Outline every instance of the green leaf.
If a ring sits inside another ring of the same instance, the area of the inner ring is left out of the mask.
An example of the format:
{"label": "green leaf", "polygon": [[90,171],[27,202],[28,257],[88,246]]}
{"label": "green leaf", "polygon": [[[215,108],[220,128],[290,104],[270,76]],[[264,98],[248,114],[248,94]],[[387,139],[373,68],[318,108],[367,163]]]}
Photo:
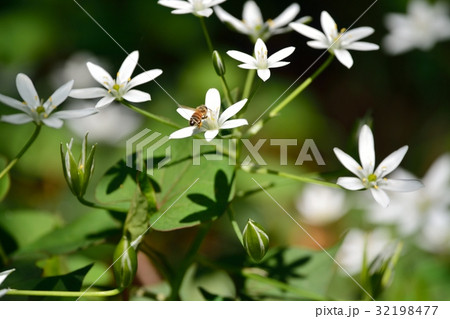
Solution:
{"label": "green leaf", "polygon": [[133,242],[146,232],[148,228],[148,205],[147,198],[143,195],[139,186],[137,186],[135,192],[130,208],[125,221],[124,230],[124,235],[128,235],[127,236],[132,243]]}
{"label": "green leaf", "polygon": [[[0,180],[0,202],[2,201],[7,194],[9,190],[10,186],[10,179],[9,174],[7,174],[2,178]],[[7,163],[7,161],[2,157],[0,157],[0,171],[1,171],[6,167]]]}

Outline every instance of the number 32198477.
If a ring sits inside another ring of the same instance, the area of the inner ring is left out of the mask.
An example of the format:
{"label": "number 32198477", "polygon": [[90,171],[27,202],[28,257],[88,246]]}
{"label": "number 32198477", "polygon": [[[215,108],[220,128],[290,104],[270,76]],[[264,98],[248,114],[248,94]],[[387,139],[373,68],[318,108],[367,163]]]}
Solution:
{"label": "number 32198477", "polygon": [[433,316],[437,313],[438,306],[376,306],[376,315],[383,315],[387,316],[392,315],[394,316],[399,315],[421,315],[425,316],[429,315]]}

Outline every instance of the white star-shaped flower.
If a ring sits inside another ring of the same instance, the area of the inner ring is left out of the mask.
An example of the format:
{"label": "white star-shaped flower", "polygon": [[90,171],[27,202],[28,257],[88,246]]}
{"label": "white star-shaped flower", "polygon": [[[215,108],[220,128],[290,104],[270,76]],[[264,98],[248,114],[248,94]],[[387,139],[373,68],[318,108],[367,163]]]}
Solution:
{"label": "white star-shaped flower", "polygon": [[138,75],[131,79],[131,76],[137,64],[139,57],[139,51],[135,51],[129,54],[122,64],[117,74],[117,78],[113,79],[110,74],[101,67],[93,63],[89,62],[87,64],[88,69],[94,79],[99,83],[105,87],[103,88],[94,87],[96,88],[75,89],[71,91],[69,96],[74,98],[85,99],[96,98],[103,97],[97,103],[95,107],[97,108],[107,106],[115,100],[125,100],[137,103],[152,100],[149,94],[140,90],[132,89],[136,86],[149,82],[162,74],[162,70],[156,69],[146,71]]}
{"label": "white star-shaped flower", "polygon": [[227,0],[189,0],[185,1],[179,0],[159,0],[158,4],[171,8],[176,9],[171,12],[173,14],[193,14],[197,16],[209,17],[213,13],[213,9],[211,7],[215,6],[226,1]]}
{"label": "white star-shaped flower", "polygon": [[314,40],[306,43],[311,47],[317,49],[327,49],[330,53],[334,54],[339,61],[345,66],[350,69],[353,64],[353,59],[348,50],[369,51],[378,50],[379,46],[375,44],[366,42],[357,41],[368,36],[374,32],[374,29],[370,27],[361,27],[353,29],[347,31],[343,28],[339,33],[338,30],[337,25],[331,16],[324,10],[321,14],[321,24],[323,33],[309,26],[299,23],[291,23],[290,27],[301,34]]}
{"label": "white star-shaped flower", "polygon": [[258,39],[255,44],[254,53],[255,57],[241,52],[233,50],[227,51],[227,53],[230,57],[244,63],[238,66],[241,68],[248,69],[256,69],[259,77],[264,81],[268,80],[271,74],[269,68],[276,68],[284,66],[291,62],[280,61],[293,53],[296,47],[288,47],[281,50],[275,53],[268,57],[268,53],[267,48],[262,39]]}
{"label": "white star-shaped flower", "polygon": [[[253,1],[247,1],[244,5],[242,17],[242,20],[235,18],[219,6],[215,6],[214,10],[218,18],[223,22],[229,25],[233,29],[240,33],[245,34],[251,37],[254,42],[259,38],[263,39],[265,41],[273,35],[280,34],[292,31],[288,24],[293,21],[300,11],[300,6],[296,3],[292,4],[282,12],[279,16],[274,19],[269,19],[264,22],[261,11],[257,4]],[[304,24],[312,19],[309,17],[304,17],[295,21]]]}
{"label": "white star-shaped flower", "polygon": [[22,124],[34,121],[37,125],[43,124],[54,128],[58,128],[62,127],[64,119],[70,119],[84,117],[95,113],[98,111],[92,108],[54,112],[57,107],[66,100],[73,85],[73,80],[68,82],[56,90],[48,99],[45,103],[40,99],[30,78],[26,74],[19,73],[16,78],[16,85],[23,102],[17,100],[0,94],[0,102],[1,102],[13,108],[23,112],[23,113],[2,116],[1,121],[13,124]]}
{"label": "white star-shaped flower", "polygon": [[[228,120],[233,116],[239,112],[246,103],[248,99],[244,99],[230,106],[220,114],[221,100],[219,90],[212,88],[207,91],[205,99],[205,105],[208,110],[206,118],[202,120],[202,123],[200,127],[196,126],[191,126],[183,128],[174,132],[170,136],[171,139],[177,139],[189,137],[199,133],[204,132],[205,139],[209,142],[215,138],[218,134],[220,129],[230,129],[249,124],[246,119],[236,119]],[[181,107],[176,110],[182,117],[189,121],[195,111]]]}
{"label": "white star-shaped flower", "polygon": [[433,5],[427,1],[415,0],[408,3],[407,14],[401,14],[391,13],[386,16],[385,23],[390,32],[384,39],[383,43],[387,52],[393,54],[400,54],[415,49],[428,50],[432,48],[437,42],[450,39],[450,19],[448,13],[448,5],[438,2]]}
{"label": "white star-shaped flower", "polygon": [[385,190],[389,191],[404,192],[414,191],[419,189],[424,186],[421,181],[414,179],[389,179],[385,177],[398,167],[408,150],[408,146],[404,146],[399,149],[388,156],[375,168],[375,158],[374,139],[371,129],[365,124],[361,129],[359,137],[359,156],[361,161],[361,165],[356,162],[353,158],[338,148],[334,148],[334,152],[339,160],[346,168],[358,177],[341,177],[337,180],[337,184],[346,189],[353,190],[369,189],[375,200],[384,208],[388,207],[390,200]]}
{"label": "white star-shaped flower", "polygon": [[[14,267],[13,269],[11,269],[4,271],[0,273],[0,286],[6,278],[14,271],[15,271]],[[0,298],[6,294],[9,290],[9,288],[4,288],[6,289],[0,289]]]}

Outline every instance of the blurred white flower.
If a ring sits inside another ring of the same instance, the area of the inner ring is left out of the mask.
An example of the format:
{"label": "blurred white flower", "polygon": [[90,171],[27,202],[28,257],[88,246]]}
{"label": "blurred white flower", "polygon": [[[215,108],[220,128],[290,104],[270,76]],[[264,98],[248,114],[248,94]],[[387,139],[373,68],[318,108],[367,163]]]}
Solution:
{"label": "blurred white flower", "polygon": [[227,53],[230,57],[244,63],[238,66],[241,68],[248,69],[256,69],[259,77],[264,81],[268,80],[270,77],[270,68],[276,68],[284,66],[291,62],[280,61],[293,53],[295,49],[294,47],[288,47],[280,50],[268,57],[268,51],[266,46],[262,39],[257,39],[254,49],[254,53],[255,57],[249,55],[238,51],[232,50],[227,51]]}
{"label": "blurred white flower", "polygon": [[353,190],[369,189],[375,200],[384,208],[388,207],[390,200],[385,191],[406,192],[414,191],[419,189],[424,186],[419,180],[413,179],[387,179],[386,176],[397,168],[403,159],[408,149],[408,146],[404,146],[392,153],[381,162],[375,170],[375,157],[374,138],[371,130],[366,124],[360,129],[359,140],[359,154],[361,165],[356,162],[353,158],[338,148],[334,147],[334,152],[341,163],[350,171],[358,177],[341,177],[337,179],[337,184],[346,189]]}
{"label": "blurred white flower", "polygon": [[189,0],[185,1],[181,0],[159,0],[158,4],[171,8],[176,9],[171,12],[173,14],[193,14],[197,16],[209,17],[213,12],[212,7],[217,5],[226,1],[227,0]]}
{"label": "blurred white flower", "polygon": [[[14,269],[15,268],[4,271],[0,273],[0,286],[3,282],[7,277],[9,275],[14,271],[16,270]],[[6,294],[7,293],[9,289],[7,288],[5,289],[0,289],[0,298]]]}
{"label": "blurred white flower", "polygon": [[317,49],[327,49],[330,53],[335,55],[338,60],[349,69],[353,64],[353,59],[348,50],[369,51],[378,50],[379,46],[375,44],[366,42],[357,41],[368,36],[374,32],[374,29],[370,27],[361,27],[353,29],[347,31],[343,29],[339,32],[335,21],[326,11],[322,11],[321,16],[321,24],[323,33],[307,25],[299,23],[290,23],[290,27],[301,34],[314,40],[306,43],[311,47]]}
{"label": "blurred white flower", "polygon": [[325,225],[334,222],[343,216],[347,211],[345,204],[345,194],[343,190],[312,184],[304,187],[300,196],[298,196],[296,203],[296,207],[300,214],[308,224],[319,226]]}
{"label": "blurred white flower", "polygon": [[427,1],[419,0],[409,2],[406,14],[392,13],[386,15],[385,22],[386,26],[390,33],[383,40],[384,47],[387,52],[394,55],[401,54],[414,49],[429,50],[438,42],[450,39],[450,19],[448,11],[448,5],[444,3],[440,2],[432,4]]}
{"label": "blurred white flower", "polygon": [[[214,10],[218,18],[225,23],[238,32],[250,36],[254,43],[259,37],[264,41],[268,40],[273,35],[280,34],[292,31],[292,29],[287,25],[293,21],[300,11],[300,6],[296,3],[292,4],[282,12],[279,16],[274,19],[269,19],[264,22],[261,11],[257,4],[253,1],[246,1],[243,9],[242,20],[235,18],[219,6],[215,6]],[[311,17],[304,17],[297,20],[295,22],[305,23],[311,20]]]}
{"label": "blurred white flower", "polygon": [[[388,258],[393,254],[393,243],[390,235],[387,229],[379,228],[369,232],[365,232],[359,229],[351,229],[345,237],[336,255],[335,260],[351,275],[355,275],[361,272],[365,253],[366,265],[369,267],[376,258],[382,257],[383,259]],[[371,269],[372,272],[377,270],[375,269]]]}

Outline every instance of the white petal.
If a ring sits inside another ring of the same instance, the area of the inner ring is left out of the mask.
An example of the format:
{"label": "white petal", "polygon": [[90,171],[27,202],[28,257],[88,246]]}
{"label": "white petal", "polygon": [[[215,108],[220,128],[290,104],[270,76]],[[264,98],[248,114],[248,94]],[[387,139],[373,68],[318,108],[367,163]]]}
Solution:
{"label": "white petal", "polygon": [[258,69],[258,67],[256,65],[252,64],[242,64],[238,65],[239,68],[248,69]]}
{"label": "white petal", "polygon": [[162,70],[158,69],[156,69],[152,70],[146,71],[134,77],[128,84],[127,88],[130,89],[136,86],[153,80],[157,77],[162,74]]}
{"label": "white petal", "polygon": [[338,159],[342,164],[342,165],[357,176],[361,178],[365,176],[363,176],[362,168],[353,158],[338,148],[336,146],[333,150]]}
{"label": "white petal", "polygon": [[194,12],[192,7],[188,7],[190,8],[182,9],[177,9],[170,12],[173,14],[190,14]]}
{"label": "white petal", "polygon": [[40,105],[39,97],[31,80],[28,76],[22,73],[19,73],[16,78],[16,85],[19,93],[23,100],[27,103],[30,108],[35,108]]}
{"label": "white petal", "polygon": [[285,66],[291,63],[289,62],[276,62],[271,64],[270,63],[269,68],[277,68]]}
{"label": "white petal", "polygon": [[217,129],[213,130],[207,130],[204,135],[206,140],[206,141],[210,142],[212,140],[218,135],[219,131],[220,130]]}
{"label": "white petal", "polygon": [[53,108],[58,106],[67,99],[68,96],[71,91],[74,81],[73,80],[68,82],[56,90],[49,98],[44,105],[47,111],[50,107],[54,107]]}
{"label": "white petal", "polygon": [[0,94],[0,102],[4,103],[4,104],[9,106],[15,109],[26,112],[26,110],[28,110],[30,109],[21,102],[17,100],[4,95]]}
{"label": "white petal", "polygon": [[294,52],[295,48],[296,47],[287,47],[273,54],[268,58],[268,60],[269,68],[272,63],[278,62],[282,60],[290,55]]}
{"label": "white petal", "polygon": [[437,194],[443,191],[447,186],[450,179],[450,153],[445,153],[435,160],[427,172],[423,179],[425,185],[428,191],[432,194]]}
{"label": "white petal", "polygon": [[140,102],[150,101],[151,99],[150,93],[149,95],[148,93],[138,90],[134,90],[134,89],[129,91],[123,95],[123,99],[127,100],[127,101],[139,103]]}
{"label": "white petal", "polygon": [[220,94],[218,90],[214,88],[212,88],[207,91],[205,98],[205,104],[208,109],[213,113],[213,115],[216,119],[216,121],[220,110],[221,102]]}
{"label": "white petal", "polygon": [[389,206],[390,200],[388,196],[384,191],[379,188],[378,189],[372,188],[370,188],[371,193],[374,198],[383,208],[387,208]]}
{"label": "white petal", "polygon": [[239,112],[247,102],[247,99],[244,99],[228,107],[220,116],[218,120],[219,126],[220,127],[222,127],[222,124],[230,118]]}
{"label": "white petal", "polygon": [[337,180],[336,184],[339,185],[344,188],[350,190],[360,190],[364,188],[365,188],[362,182],[359,178],[353,177],[341,177]]}
{"label": "white petal", "polygon": [[320,42],[327,44],[328,42],[327,38],[326,37],[323,33],[318,30],[306,25],[301,23],[294,22],[289,24],[290,27],[301,34],[307,37]]}
{"label": "white petal", "polygon": [[329,47],[329,45],[327,43],[315,40],[313,41],[308,41],[307,44],[309,46],[312,48],[317,49],[328,49]]}
{"label": "white petal", "polygon": [[184,118],[189,121],[195,111],[196,110],[186,109],[188,108],[178,107],[176,111]]}
{"label": "white petal", "polygon": [[8,275],[10,275],[14,270],[15,272],[15,268],[14,268],[7,270],[0,273],[0,284],[6,279]]}
{"label": "white petal", "polygon": [[48,117],[50,118],[42,119],[42,121],[43,123],[48,126],[54,128],[58,129],[62,127],[64,123],[62,120],[56,117]]}
{"label": "white petal", "polygon": [[259,38],[258,38],[255,44],[254,51],[255,58],[256,56],[257,58],[259,53],[260,54],[261,52],[266,55],[267,51],[267,47],[263,40]]}
{"label": "white petal", "polygon": [[234,17],[227,12],[219,6],[216,6],[214,9],[217,16],[221,21],[227,24],[237,31],[244,34],[248,34],[248,30],[245,25],[242,21]]}
{"label": "white petal", "polygon": [[227,0],[211,0],[207,2],[207,5],[210,7],[212,7],[222,3],[226,1]]}
{"label": "white petal", "polygon": [[33,118],[27,114],[20,113],[20,114],[5,115],[1,116],[1,121],[13,124],[21,124],[28,123],[34,120],[33,119]]}
{"label": "white petal", "polygon": [[339,49],[335,49],[334,52],[335,55],[338,60],[345,66],[350,69],[353,64],[353,60],[350,54],[347,50]]}
{"label": "white petal", "polygon": [[419,180],[411,179],[406,180],[394,179],[388,179],[385,181],[383,181],[383,185],[379,187],[381,187],[385,190],[400,192],[408,192],[415,191],[423,187],[423,183]]}
{"label": "white petal", "polygon": [[108,91],[106,89],[102,88],[87,88],[83,89],[74,89],[70,92],[69,96],[73,98],[86,99],[94,98],[103,97],[108,95]]}
{"label": "white petal", "polygon": [[266,81],[270,78],[270,75],[271,73],[269,69],[258,69],[257,72],[258,76],[265,82]]}
{"label": "white petal", "polygon": [[110,86],[113,85],[114,81],[110,74],[101,67],[93,63],[89,62],[88,61],[87,66],[89,71],[94,79],[99,83],[105,87],[105,88],[110,89]]}
{"label": "white petal", "polygon": [[341,37],[340,40],[342,44],[348,44],[357,41],[366,37],[374,33],[374,29],[370,27],[360,27],[346,31]]}
{"label": "white petal", "polygon": [[95,106],[95,108],[101,108],[106,106],[113,102],[115,99],[115,97],[108,95],[99,100]]}
{"label": "white petal", "polygon": [[246,125],[248,125],[248,121],[245,119],[232,119],[234,120],[229,120],[224,123],[219,127],[222,129],[230,129]]}
{"label": "white petal", "polygon": [[98,113],[98,109],[92,108],[83,108],[85,109],[69,110],[61,111],[53,113],[52,113],[51,117],[55,117],[61,119],[72,119],[85,117],[93,114]]}
{"label": "white petal", "polygon": [[330,38],[336,38],[338,34],[337,25],[333,18],[330,16],[328,12],[324,11],[322,11],[321,16],[321,23],[322,29],[326,36]]}
{"label": "white petal", "polygon": [[383,160],[378,166],[374,174],[379,178],[381,178],[385,176],[396,169],[400,164],[404,157],[408,149],[408,146],[404,146],[392,153]]}
{"label": "white petal", "polygon": [[138,62],[139,57],[139,53],[138,51],[134,51],[128,55],[123,62],[118,72],[117,77],[117,81],[118,83],[122,83],[127,82],[129,78],[130,79],[133,72]]}
{"label": "white petal", "polygon": [[262,26],[264,22],[263,19],[260,9],[254,1],[248,1],[244,4],[243,13],[243,19],[244,23],[248,25],[251,29],[255,29],[255,27],[260,26]]}
{"label": "white petal", "polygon": [[211,16],[213,14],[213,10],[211,8],[207,8],[205,9],[204,9],[200,11],[196,11],[196,14],[200,16],[207,17]]}
{"label": "white petal", "polygon": [[175,0],[160,0],[159,2],[158,0],[158,4],[171,8],[178,9],[183,9],[192,8],[192,5],[189,3],[185,1]]}
{"label": "white petal", "polygon": [[373,135],[371,130],[368,125],[363,125],[360,132],[359,137],[359,141],[358,145],[359,151],[359,155],[362,166],[366,174],[372,174],[375,168],[375,157],[374,140]]}
{"label": "white petal", "polygon": [[236,50],[231,50],[227,51],[227,54],[234,59],[245,63],[249,65],[256,65],[256,60],[254,57]]}
{"label": "white petal", "polygon": [[294,20],[297,15],[300,11],[300,7],[297,3],[293,3],[287,8],[277,17],[269,24],[270,29],[277,29],[286,25]]}
{"label": "white petal", "polygon": [[365,51],[370,51],[379,50],[379,46],[375,44],[367,42],[353,42],[355,43],[347,44],[344,46],[342,43],[341,46],[346,47],[344,48],[350,50]]}
{"label": "white petal", "polygon": [[195,126],[190,126],[178,130],[172,133],[169,137],[171,139],[179,139],[189,137],[194,135],[200,132],[200,130]]}

